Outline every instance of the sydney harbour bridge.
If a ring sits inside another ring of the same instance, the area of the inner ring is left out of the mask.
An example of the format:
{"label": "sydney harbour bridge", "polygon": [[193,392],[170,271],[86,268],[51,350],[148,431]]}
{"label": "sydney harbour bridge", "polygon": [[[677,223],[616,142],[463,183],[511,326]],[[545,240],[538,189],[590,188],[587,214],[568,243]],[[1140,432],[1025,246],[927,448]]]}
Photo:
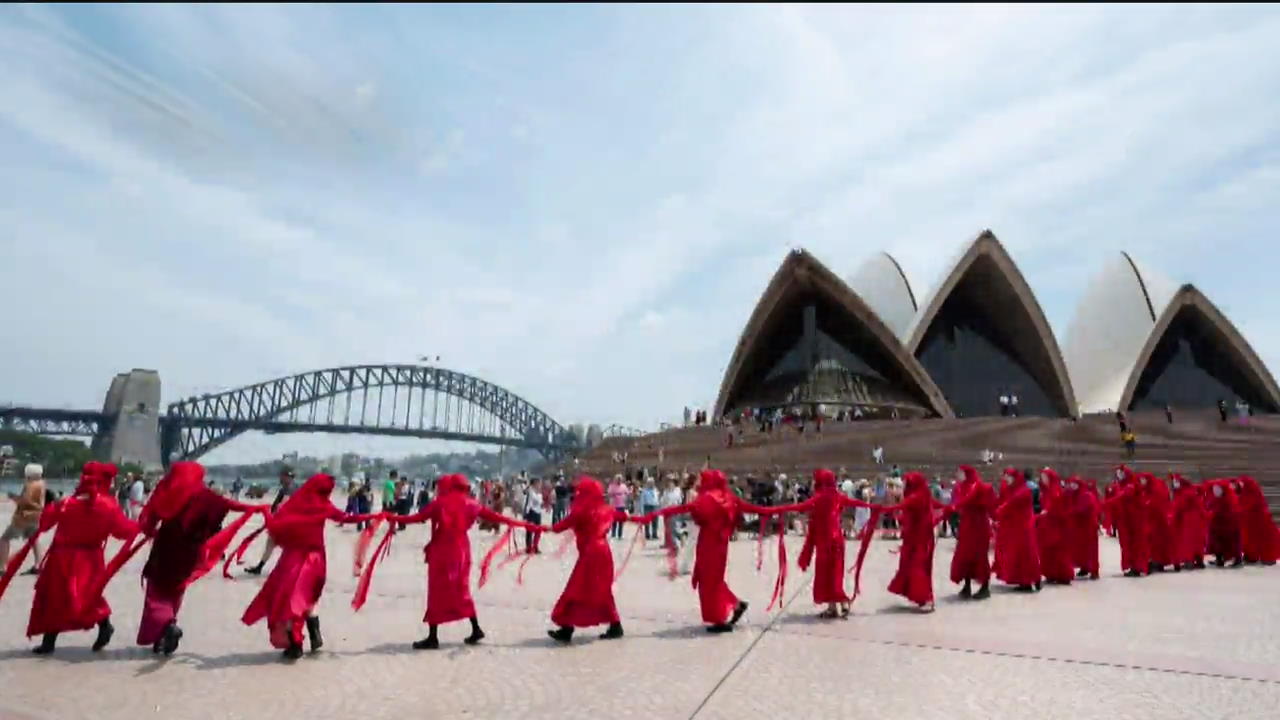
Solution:
{"label": "sydney harbour bridge", "polygon": [[[359,434],[453,440],[536,450],[553,463],[584,449],[589,438],[560,423],[527,400],[491,382],[461,372],[423,365],[391,364],[327,368],[264,381],[252,385],[180,399],[160,410],[160,377],[155,371],[136,369],[113,378],[101,411],[11,406],[0,406],[0,427],[44,435],[89,437],[96,458],[155,466],[179,460],[194,460],[246,432]],[[640,431],[612,424],[599,437],[638,435]]]}

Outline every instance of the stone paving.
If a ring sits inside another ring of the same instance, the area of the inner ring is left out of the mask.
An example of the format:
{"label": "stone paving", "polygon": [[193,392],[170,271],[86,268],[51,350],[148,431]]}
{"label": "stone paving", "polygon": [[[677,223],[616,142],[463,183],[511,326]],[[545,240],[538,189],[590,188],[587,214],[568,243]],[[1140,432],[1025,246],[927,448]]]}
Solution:
{"label": "stone paving", "polygon": [[[890,718],[1233,718],[1280,718],[1280,568],[1213,569],[1134,580],[1120,577],[1115,541],[1103,540],[1104,579],[1026,595],[1000,589],[985,603],[958,602],[945,576],[954,541],[942,539],[935,563],[938,612],[922,616],[883,590],[896,563],[891,541],[873,544],[864,576],[864,592],[848,620],[820,621],[811,602],[809,577],[792,567],[783,610],[765,614],[773,582],[773,544],[763,573],[755,573],[755,542],[741,539],[731,549],[730,585],[753,604],[737,632],[717,637],[704,634],[687,576],[670,583],[657,547],[638,548],[616,590],[628,637],[607,643],[586,632],[568,648],[555,647],[545,635],[550,610],[573,561],[544,555],[528,564],[524,586],[516,586],[514,565],[503,569],[475,598],[488,639],[477,648],[463,646],[467,624],[442,627],[440,651],[414,652],[408,644],[422,635],[424,569],[420,549],[427,531],[419,526],[398,537],[364,610],[351,612],[353,529],[329,530],[330,581],[320,608],[326,642],[324,651],[289,665],[268,645],[264,626],[246,627],[237,620],[262,579],[209,577],[190,589],[182,615],[185,636],[180,652],[166,661],[132,645],[141,603],[139,556],[108,589],[118,633],[102,654],[90,653],[91,633],[66,634],[52,658],[34,658],[23,635],[34,578],[18,577],[0,607],[0,720],[307,717],[542,718],[832,718],[859,714]],[[491,537],[473,531],[478,559]],[[614,548],[620,558],[629,542],[630,531]],[[801,539],[787,538],[793,563]],[[560,541],[548,535],[549,551]]]}

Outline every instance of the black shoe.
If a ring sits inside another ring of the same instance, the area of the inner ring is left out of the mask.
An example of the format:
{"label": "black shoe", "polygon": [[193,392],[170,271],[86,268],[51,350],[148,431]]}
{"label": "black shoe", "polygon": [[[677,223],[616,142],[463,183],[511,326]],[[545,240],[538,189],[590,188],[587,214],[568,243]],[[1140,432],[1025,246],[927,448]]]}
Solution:
{"label": "black shoe", "polygon": [[112,638],[114,633],[114,628],[109,619],[105,619],[98,623],[98,634],[96,639],[92,646],[93,652],[99,652],[107,646]]}
{"label": "black shoe", "polygon": [[958,596],[961,599],[972,599],[972,592],[970,582],[966,580],[961,590],[959,591]]}
{"label": "black shoe", "polygon": [[731,624],[723,623],[706,626],[706,632],[716,634],[723,633],[732,632],[734,628]]}
{"label": "black shoe", "polygon": [[1124,577],[1135,578],[1140,577],[1140,573],[1135,569],[1131,569],[1123,573]]}
{"label": "black shoe", "polygon": [[486,636],[484,632],[477,627],[469,636],[463,639],[465,644],[474,646],[480,643]]}
{"label": "black shoe", "polygon": [[1225,559],[1220,556],[1213,561],[1214,565],[1221,568],[1225,565]]}
{"label": "black shoe", "polygon": [[32,653],[39,655],[47,655],[52,654],[55,650],[56,641],[57,637],[57,633],[45,633],[42,637],[42,641],[40,646],[33,648]]}
{"label": "black shoe", "polygon": [[1194,569],[1205,569],[1206,565],[1202,557],[1194,562]]}
{"label": "black shoe", "polygon": [[748,609],[749,605],[746,601],[740,601],[737,605],[729,621],[730,626],[736,625]]}
{"label": "black shoe", "polygon": [[978,600],[988,599],[990,596],[989,584],[984,584],[977,592],[977,593],[973,595],[973,599]]}
{"label": "black shoe", "polygon": [[1241,558],[1236,558],[1228,567],[1234,568],[1241,567],[1244,563]]}
{"label": "black shoe", "polygon": [[571,640],[575,629],[567,626],[547,631],[548,636],[557,642],[563,644],[568,644]]}
{"label": "black shoe", "polygon": [[1077,578],[1086,578],[1089,574],[1088,570],[1084,569],[1079,569],[1076,575]]}
{"label": "black shoe", "polygon": [[1173,567],[1173,572],[1178,573],[1182,572],[1183,570],[1183,566],[1176,563]]}
{"label": "black shoe", "polygon": [[1038,592],[1042,589],[1043,585],[1043,581],[1041,580],[1037,580],[1034,586],[1035,591]]}
{"label": "black shoe", "polygon": [[171,656],[176,650],[183,635],[183,631],[177,626],[176,622],[171,621],[166,627],[160,642],[161,648],[165,656]]}
{"label": "black shoe", "polygon": [[27,576],[34,576],[38,575],[38,568],[33,566],[33,567],[22,573],[22,575]]}
{"label": "black shoe", "polygon": [[313,654],[322,648],[324,643],[320,627],[320,622],[318,616],[313,616],[306,619],[306,625],[310,642],[310,650]]}
{"label": "black shoe", "polygon": [[287,660],[296,660],[302,657],[303,653],[302,645],[295,643],[291,640],[289,646],[282,652],[282,657]]}
{"label": "black shoe", "polygon": [[245,573],[251,575],[259,575],[263,572],[264,566],[263,562],[256,565],[249,567],[244,570]]}
{"label": "black shoe", "polygon": [[610,625],[604,634],[600,636],[600,640],[608,640],[621,638],[624,634],[622,626],[620,622],[615,622]]}
{"label": "black shoe", "polygon": [[422,640],[416,641],[411,646],[416,650],[434,650],[439,648],[438,638],[434,635],[429,635],[428,637]]}

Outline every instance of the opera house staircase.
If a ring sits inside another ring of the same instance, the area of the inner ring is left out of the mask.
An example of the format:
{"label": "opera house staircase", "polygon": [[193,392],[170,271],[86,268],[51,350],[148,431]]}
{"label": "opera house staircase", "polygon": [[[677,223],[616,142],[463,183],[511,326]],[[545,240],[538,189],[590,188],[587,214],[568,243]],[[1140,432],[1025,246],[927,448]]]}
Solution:
{"label": "opera house staircase", "polygon": [[[775,471],[803,477],[817,467],[846,468],[855,479],[888,472],[892,466],[946,476],[959,464],[975,465],[989,481],[995,479],[1001,467],[1038,468],[1049,464],[1064,474],[1078,474],[1105,482],[1116,463],[1162,475],[1175,471],[1195,480],[1248,474],[1260,481],[1275,516],[1280,517],[1280,416],[1264,415],[1223,423],[1213,410],[1178,414],[1171,425],[1161,412],[1131,413],[1129,422],[1138,439],[1133,460],[1126,457],[1114,415],[1089,415],[1076,421],[1044,417],[892,420],[824,423],[821,435],[810,424],[803,435],[789,426],[765,435],[750,425],[726,448],[727,428],[705,427],[676,428],[638,437],[606,439],[583,455],[576,470],[606,477],[628,468],[659,467],[661,472],[697,471],[707,462],[734,475]],[[1004,458],[985,466],[980,460],[984,449],[1002,453]],[[878,444],[884,448],[884,465],[874,464],[871,451]],[[626,452],[626,464],[614,462],[614,453]]]}

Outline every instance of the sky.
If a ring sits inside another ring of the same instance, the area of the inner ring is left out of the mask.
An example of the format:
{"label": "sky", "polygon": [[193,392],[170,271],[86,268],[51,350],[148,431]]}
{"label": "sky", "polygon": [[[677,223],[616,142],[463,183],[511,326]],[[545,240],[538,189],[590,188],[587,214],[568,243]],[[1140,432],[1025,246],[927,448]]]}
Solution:
{"label": "sky", "polygon": [[[0,242],[4,242],[8,350],[0,355],[0,401],[49,407],[99,408],[112,375],[136,366],[160,370],[165,402],[308,370],[357,363],[413,362],[422,354],[510,389],[562,421],[656,427],[690,405],[710,405],[743,324],[787,248],[802,247],[843,275],[880,249],[896,255],[919,297],[938,280],[948,259],[986,227],[997,233],[1027,278],[1061,341],[1087,279],[1121,249],[1178,282],[1193,282],[1232,319],[1271,368],[1280,368],[1280,289],[1274,283],[1280,214],[1280,9],[1264,6],[415,6],[235,5],[0,6]],[[285,451],[398,453],[442,447],[421,441],[288,436],[238,438],[207,457],[212,462],[255,460]]]}

